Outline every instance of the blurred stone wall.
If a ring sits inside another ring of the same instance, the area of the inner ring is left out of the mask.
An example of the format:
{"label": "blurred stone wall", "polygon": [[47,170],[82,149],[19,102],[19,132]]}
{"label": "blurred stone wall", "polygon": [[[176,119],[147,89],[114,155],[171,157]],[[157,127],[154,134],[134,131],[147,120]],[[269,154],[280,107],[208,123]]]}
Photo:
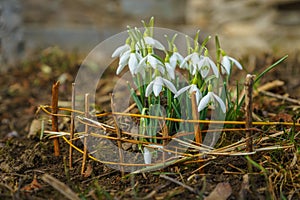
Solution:
{"label": "blurred stone wall", "polygon": [[[10,0],[0,0],[1,12],[1,19],[11,26],[14,31],[7,31],[9,37],[15,37],[11,53],[17,55],[22,48],[20,48],[20,41],[24,41],[26,52],[47,47],[55,44],[66,50],[77,50],[84,53],[89,52],[95,45],[118,32],[126,30],[126,26],[141,26],[141,19],[147,19],[151,16],[155,16],[156,26],[174,29],[193,36],[196,30],[200,29],[204,35],[219,35],[221,39],[221,46],[236,55],[253,54],[267,51],[288,52],[294,52],[300,48],[300,0],[189,0],[28,0],[24,1]],[[5,34],[1,34],[1,57],[7,57],[5,44],[13,44],[10,39],[4,37]],[[12,15],[7,16],[8,10],[13,10]],[[16,22],[10,22],[14,18]]]}
{"label": "blurred stone wall", "polygon": [[15,58],[20,58],[24,49],[23,33],[22,18],[21,14],[22,10],[22,6],[18,0],[0,0],[0,66],[1,64],[0,70],[6,70],[10,66],[16,64],[17,59]]}
{"label": "blurred stone wall", "polygon": [[249,0],[245,1],[241,0],[214,0],[210,1],[202,0],[189,0],[188,2],[186,16],[186,23],[191,26],[201,27],[210,33],[220,35],[224,46],[237,54],[258,53],[267,51],[270,52],[275,51],[292,53],[299,50],[300,46],[300,0]]}

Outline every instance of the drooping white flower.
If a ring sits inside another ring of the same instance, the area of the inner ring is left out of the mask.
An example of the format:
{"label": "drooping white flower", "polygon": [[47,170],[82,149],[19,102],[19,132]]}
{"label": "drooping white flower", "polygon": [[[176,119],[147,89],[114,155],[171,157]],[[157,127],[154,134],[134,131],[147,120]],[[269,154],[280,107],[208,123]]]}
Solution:
{"label": "drooping white flower", "polygon": [[161,77],[162,76],[156,76],[154,80],[150,82],[146,89],[145,96],[147,97],[153,92],[156,97],[159,95],[162,90],[162,88],[163,86],[169,89],[172,93],[176,94],[177,91],[173,83],[168,80]]}
{"label": "drooping white flower", "polygon": [[141,58],[140,54],[136,53],[131,53],[129,58],[128,65],[129,69],[131,73],[131,74],[135,74],[139,61]]}
{"label": "drooping white flower", "polygon": [[125,52],[121,57],[120,55],[119,61],[119,65],[117,69],[116,74],[118,75],[128,63],[128,62],[130,55],[130,51]]}
{"label": "drooping white flower", "polygon": [[151,37],[147,36],[143,38],[145,39],[144,40],[147,45],[149,45],[154,48],[164,51],[165,49],[165,47],[157,40]]}
{"label": "drooping white flower", "polygon": [[217,67],[213,61],[208,57],[206,56],[202,56],[200,60],[197,65],[197,69],[200,71],[201,75],[203,78],[207,77],[208,74],[210,69],[210,67],[217,78],[219,77],[219,72]]}
{"label": "drooping white flower", "polygon": [[126,52],[130,52],[130,50],[131,50],[129,45],[127,44],[120,46],[113,52],[112,57],[112,58],[121,56]]}
{"label": "drooping white flower", "polygon": [[137,67],[137,71],[140,71],[142,67],[142,69],[144,69],[149,66],[153,68],[153,69],[157,69],[159,71],[163,74],[164,74],[165,70],[163,66],[163,63],[158,59],[151,54],[148,54],[148,55],[141,59]]}
{"label": "drooping white flower", "polygon": [[216,100],[218,102],[223,113],[227,112],[226,111],[226,107],[225,104],[221,98],[212,92],[208,92],[207,95],[204,96],[200,101],[198,107],[198,112],[202,111],[205,107],[207,107],[210,102],[215,103]]}
{"label": "drooping white flower", "polygon": [[181,54],[177,52],[173,52],[171,56],[170,57],[169,61],[170,65],[174,68],[176,67],[177,63],[182,63],[184,59],[182,55]]}
{"label": "drooping white flower", "polygon": [[172,66],[169,62],[165,62],[165,66],[168,74],[171,79],[175,79],[175,67]]}
{"label": "drooping white flower", "polygon": [[167,72],[171,79],[175,79],[175,70],[177,63],[183,63],[181,62],[185,59],[177,52],[173,52],[173,54],[172,54],[167,62],[165,62],[165,65]]}
{"label": "drooping white flower", "polygon": [[190,95],[194,92],[196,92],[196,103],[198,104],[202,95],[200,91],[197,86],[198,85],[192,84],[187,86],[186,86],[177,91],[177,92],[174,97],[175,98],[176,98],[186,91],[188,90],[188,92]]}
{"label": "drooping white flower", "polygon": [[223,74],[227,73],[229,76],[231,69],[231,68],[234,63],[237,67],[238,68],[241,70],[243,69],[242,65],[235,59],[231,57],[227,56],[223,56],[221,63],[222,69],[221,67],[222,73]]}
{"label": "drooping white flower", "polygon": [[126,65],[128,65],[130,71],[133,76],[136,72],[139,62],[142,58],[140,54],[136,52],[132,52],[128,51],[130,52],[126,52],[120,56],[119,65],[116,72],[117,75],[123,70]]}
{"label": "drooping white flower", "polygon": [[187,62],[190,61],[190,66],[192,66],[191,72],[194,72],[197,67],[198,63],[200,62],[200,58],[203,56],[198,53],[194,52],[195,53],[190,54],[184,58],[179,67],[185,69],[187,69],[189,65],[188,66]]}

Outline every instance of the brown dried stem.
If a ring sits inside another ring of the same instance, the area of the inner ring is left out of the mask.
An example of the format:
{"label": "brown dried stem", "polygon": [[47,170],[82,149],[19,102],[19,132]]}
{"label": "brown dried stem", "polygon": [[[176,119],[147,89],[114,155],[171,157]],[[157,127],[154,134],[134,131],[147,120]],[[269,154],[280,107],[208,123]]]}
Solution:
{"label": "brown dried stem", "polygon": [[[84,140],[83,144],[84,142],[83,158],[81,171],[81,175],[84,175],[85,171],[85,167],[87,156],[87,138],[89,126],[86,123],[85,126],[85,133]],[[85,117],[88,118],[89,116],[89,94],[85,94]]]}
{"label": "brown dried stem", "polygon": [[[70,131],[70,143],[73,144],[74,132],[74,123],[75,113],[73,112],[71,112],[71,116]],[[72,83],[72,100],[71,98],[72,106],[72,110],[75,110],[75,83]],[[69,167],[72,168],[73,158],[73,149],[72,145],[70,145],[69,150]]]}
{"label": "brown dried stem", "polygon": [[[169,137],[168,132],[168,128],[166,123],[165,123],[162,129],[163,138],[168,138]],[[167,152],[163,151],[163,163],[165,163],[166,157],[166,153]],[[166,139],[163,139],[163,146],[164,148],[167,144],[167,143]]]}
{"label": "brown dried stem", "polygon": [[[52,131],[58,132],[58,117],[56,115],[58,111],[58,97],[59,81],[56,81],[52,86],[52,103],[51,101],[52,109]],[[53,137],[54,150],[54,154],[55,156],[59,156],[60,154],[59,139],[60,138],[56,137],[54,139]]]}
{"label": "brown dried stem", "polygon": [[[191,96],[192,108],[192,112],[193,120],[199,120],[199,116],[198,109],[197,105],[195,92],[193,92]],[[202,145],[202,136],[201,132],[200,125],[199,123],[194,123],[194,129],[195,139],[196,143],[200,145],[201,143]]]}

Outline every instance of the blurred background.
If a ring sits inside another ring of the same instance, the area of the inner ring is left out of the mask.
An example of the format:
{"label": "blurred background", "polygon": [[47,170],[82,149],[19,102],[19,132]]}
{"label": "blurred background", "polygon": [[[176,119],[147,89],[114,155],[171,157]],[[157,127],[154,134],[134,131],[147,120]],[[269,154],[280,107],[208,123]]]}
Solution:
{"label": "blurred background", "polygon": [[147,21],[151,16],[155,16],[155,26],[173,29],[193,36],[199,28],[203,36],[219,34],[221,40],[221,46],[235,57],[251,54],[255,55],[266,52],[278,54],[293,54],[299,50],[300,46],[300,0],[294,0],[213,0],[209,1],[205,0],[28,0],[24,1],[18,0],[0,0],[0,23],[1,45],[0,50],[1,54],[0,61],[12,66],[17,60],[37,50],[55,45],[66,51],[75,51],[85,54],[94,48],[98,43],[115,34],[126,29],[127,25],[140,27],[142,18]]}

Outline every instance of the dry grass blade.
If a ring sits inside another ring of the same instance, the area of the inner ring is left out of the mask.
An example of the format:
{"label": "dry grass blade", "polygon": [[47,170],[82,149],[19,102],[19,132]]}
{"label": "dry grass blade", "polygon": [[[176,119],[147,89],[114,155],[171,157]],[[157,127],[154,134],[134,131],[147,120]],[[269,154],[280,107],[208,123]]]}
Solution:
{"label": "dry grass blade", "polygon": [[[89,126],[85,124],[85,134],[83,144],[84,142],[83,158],[82,163],[81,174],[84,176],[86,161],[88,152],[87,154],[87,136],[89,133]],[[85,94],[85,117],[88,118],[89,116],[89,94]]]}
{"label": "dry grass blade", "polygon": [[48,174],[44,174],[42,177],[42,180],[50,185],[57,190],[66,197],[71,200],[80,200],[80,199],[68,186],[52,176]]}
{"label": "dry grass blade", "polygon": [[191,187],[187,185],[172,178],[163,174],[161,174],[160,177],[170,181],[179,185],[185,188],[191,192],[196,193],[197,195],[197,191]]}
{"label": "dry grass blade", "polygon": [[292,99],[292,98],[277,94],[267,91],[260,91],[260,93],[267,96],[272,97],[285,101],[287,101],[294,104],[300,105],[300,101],[296,99]]}

